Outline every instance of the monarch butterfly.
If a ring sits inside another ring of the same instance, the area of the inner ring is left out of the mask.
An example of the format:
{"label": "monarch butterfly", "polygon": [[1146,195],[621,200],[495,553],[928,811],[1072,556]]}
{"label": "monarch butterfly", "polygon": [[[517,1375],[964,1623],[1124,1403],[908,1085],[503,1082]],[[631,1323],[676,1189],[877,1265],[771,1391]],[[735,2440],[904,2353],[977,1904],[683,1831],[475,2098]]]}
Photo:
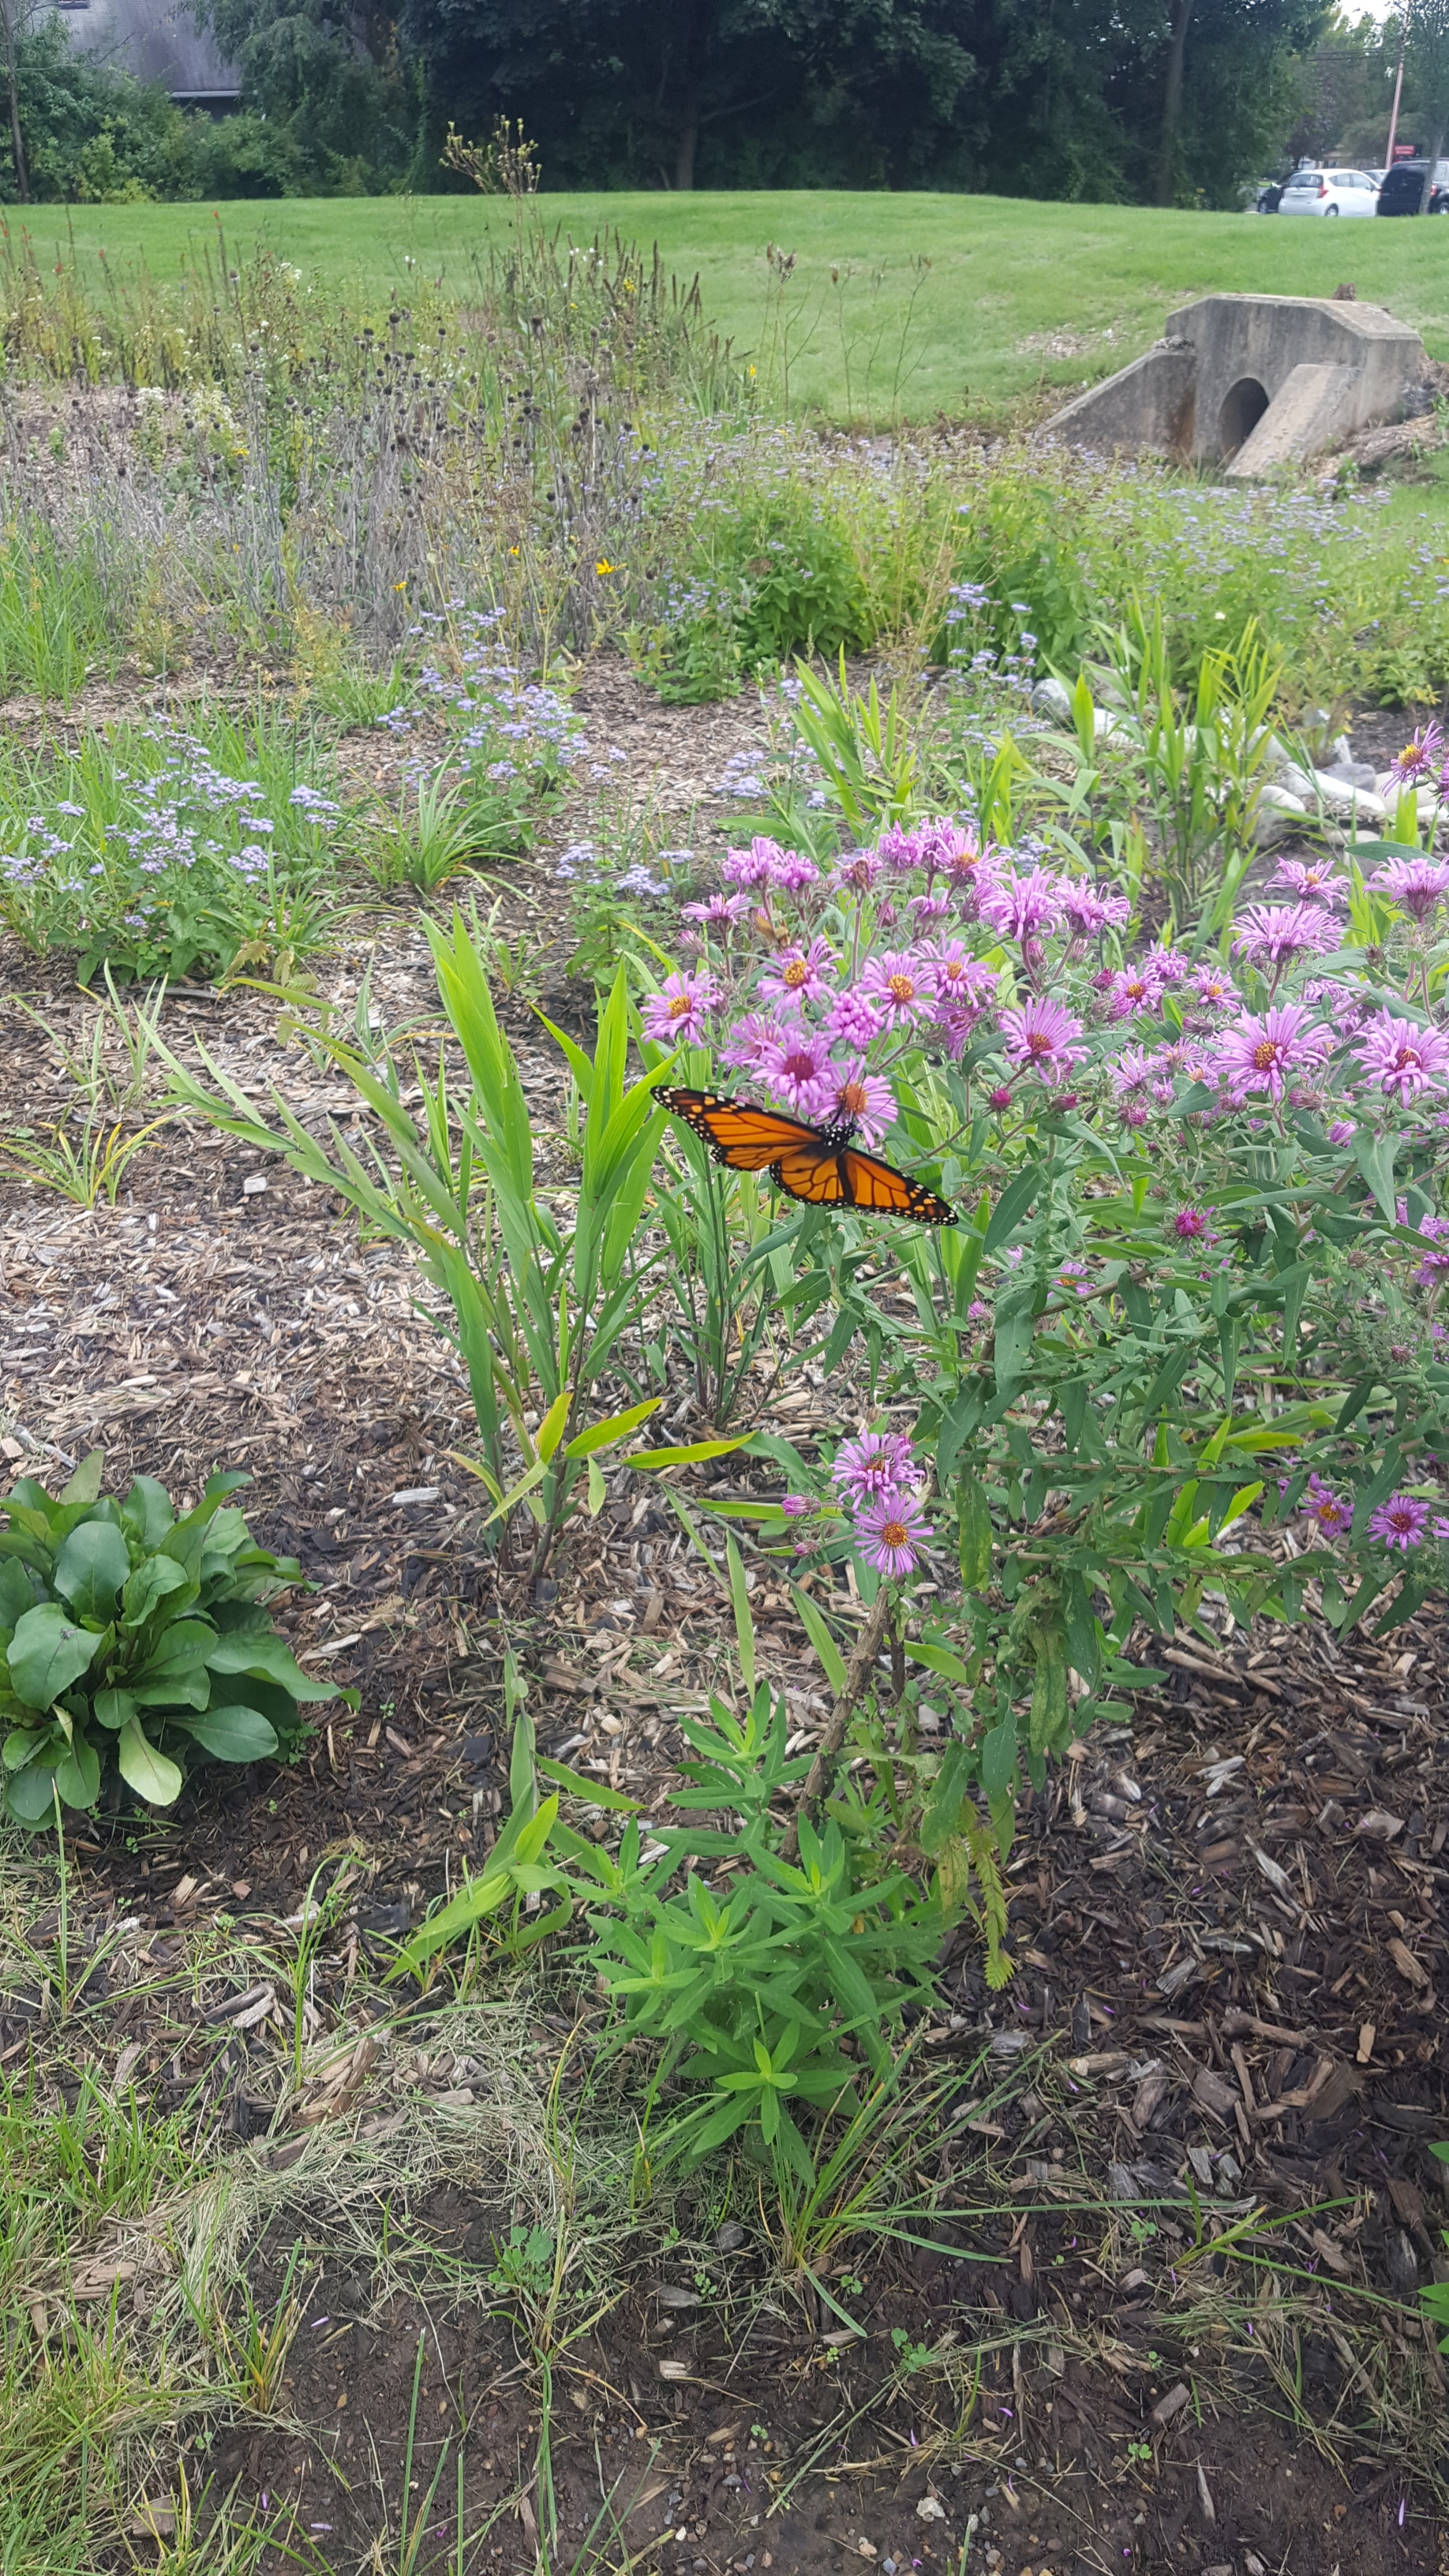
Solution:
{"label": "monarch butterfly", "polygon": [[774,1185],[785,1194],[808,1205],[846,1208],[899,1216],[928,1225],[955,1225],[957,1213],[945,1200],[880,1159],[851,1147],[853,1122],[839,1121],[822,1128],[747,1101],[698,1090],[661,1087],[654,1096],[707,1143],[717,1163],[736,1170],[767,1171]]}

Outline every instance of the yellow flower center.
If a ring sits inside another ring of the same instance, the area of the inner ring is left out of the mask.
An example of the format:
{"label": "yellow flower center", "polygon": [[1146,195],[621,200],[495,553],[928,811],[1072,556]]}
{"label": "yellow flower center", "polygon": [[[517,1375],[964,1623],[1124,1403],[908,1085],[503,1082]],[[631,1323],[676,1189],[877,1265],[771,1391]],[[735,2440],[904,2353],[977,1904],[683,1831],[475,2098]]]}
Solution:
{"label": "yellow flower center", "polygon": [[913,979],[907,974],[899,972],[892,974],[888,981],[888,989],[892,999],[898,1003],[904,1003],[914,998],[915,988]]}
{"label": "yellow flower center", "polygon": [[782,972],[781,981],[788,988],[794,990],[799,988],[808,980],[809,970],[807,963],[801,959],[793,959],[786,964]]}
{"label": "yellow flower center", "polygon": [[1276,1042],[1266,1038],[1258,1042],[1253,1052],[1252,1061],[1254,1069],[1264,1071],[1271,1070],[1278,1060],[1279,1051]]}
{"label": "yellow flower center", "polygon": [[856,1082],[849,1082],[843,1086],[839,1094],[839,1109],[849,1117],[857,1117],[864,1113],[867,1106],[867,1099],[864,1086]]}
{"label": "yellow flower center", "polygon": [[907,1544],[909,1534],[905,1524],[896,1519],[885,1523],[882,1530],[882,1541],[885,1546],[893,1550],[899,1550]]}
{"label": "yellow flower center", "polygon": [[673,1021],[688,1015],[692,1007],[691,996],[680,994],[670,998],[668,1006],[668,1017]]}

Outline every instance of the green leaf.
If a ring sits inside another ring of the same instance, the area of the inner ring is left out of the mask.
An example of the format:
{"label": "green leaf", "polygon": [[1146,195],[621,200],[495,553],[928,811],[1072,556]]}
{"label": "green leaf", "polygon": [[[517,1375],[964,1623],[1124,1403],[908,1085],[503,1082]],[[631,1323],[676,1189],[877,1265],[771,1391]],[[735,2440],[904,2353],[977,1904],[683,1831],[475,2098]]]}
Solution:
{"label": "green leaf", "polygon": [[57,1765],[54,1775],[55,1787],[66,1806],[83,1811],[93,1809],[99,1796],[101,1769],[99,1756],[94,1746],[82,1736],[76,1736],[68,1754]]}
{"label": "green leaf", "polygon": [[1360,1127],[1355,1134],[1353,1148],[1356,1163],[1379,1208],[1389,1223],[1395,1224],[1397,1211],[1394,1180],[1395,1138],[1389,1133],[1378,1134],[1366,1127]]}
{"label": "green leaf", "polygon": [[604,1783],[591,1779],[548,1757],[537,1756],[536,1767],[540,1774],[584,1800],[608,1811],[635,1814],[643,1812],[641,1803],[628,1797]]}
{"label": "green leaf", "polygon": [[663,1398],[647,1400],[623,1412],[611,1416],[581,1433],[566,1445],[564,1455],[570,1459],[586,1457],[598,1449],[626,1436],[659,1409]]}
{"label": "green leaf", "polygon": [[244,1705],[228,1704],[206,1711],[185,1721],[189,1734],[217,1759],[233,1762],[251,1762],[276,1754],[278,1739],[275,1729],[266,1717]]}
{"label": "green leaf", "polygon": [[209,1670],[219,1674],[242,1674],[273,1681],[300,1702],[325,1700],[337,1696],[338,1685],[314,1679],[299,1666],[282,1636],[274,1632],[225,1635],[214,1641],[204,1659]]}
{"label": "green leaf", "polygon": [[658,1469],[668,1466],[704,1461],[728,1454],[747,1445],[749,1434],[741,1438],[702,1441],[627,1453],[619,1463],[628,1468],[642,1470]]}
{"label": "green leaf", "polygon": [[210,1652],[218,1643],[216,1632],[208,1622],[181,1619],[164,1631],[144,1664],[130,1678],[128,1687],[138,1706],[180,1706],[202,1711],[209,1702],[207,1663]]}
{"label": "green leaf", "polygon": [[1046,1176],[1040,1166],[1032,1166],[1018,1175],[1008,1186],[999,1199],[988,1223],[982,1250],[983,1260],[1013,1240],[1020,1218],[1026,1213]]}
{"label": "green leaf", "polygon": [[755,1689],[754,1631],[743,1564],[733,1538],[726,1534],[726,1549],[728,1573],[741,1671],[747,1698],[753,1700]]}
{"label": "green leaf", "polygon": [[96,1693],[92,1706],[96,1721],[114,1731],[121,1729],[136,1713],[136,1702],[130,1692],[119,1688],[107,1688]]}
{"label": "green leaf", "polygon": [[82,1618],[108,1621],[113,1614],[117,1592],[127,1581],[131,1570],[130,1555],[123,1533],[113,1523],[86,1520],[73,1529],[62,1545],[55,1562],[54,1587]]}
{"label": "green leaf", "polygon": [[151,1744],[137,1719],[131,1718],[122,1729],[118,1741],[117,1758],[120,1771],[127,1784],[151,1804],[165,1806],[174,1803],[183,1785],[183,1776],[178,1766]]}
{"label": "green leaf", "polygon": [[19,1822],[34,1826],[48,1821],[53,1817],[55,1770],[50,1763],[35,1763],[7,1778],[5,1801],[7,1812]]}
{"label": "green leaf", "polygon": [[175,1517],[165,1488],[156,1480],[147,1476],[137,1476],[121,1503],[122,1520],[131,1528],[146,1548],[154,1550],[173,1525]]}
{"label": "green leaf", "polygon": [[161,1600],[178,1592],[191,1590],[191,1579],[174,1558],[155,1554],[134,1570],[124,1584],[121,1599],[123,1628],[134,1630],[142,1626]]}
{"label": "green leaf", "polygon": [[62,1505],[69,1506],[77,1504],[88,1506],[96,1502],[99,1497],[104,1466],[104,1451],[94,1449],[82,1460],[61,1493],[59,1499]]}
{"label": "green leaf", "polygon": [[963,1686],[968,1685],[970,1677],[967,1667],[960,1657],[952,1651],[925,1640],[906,1640],[904,1651],[908,1658]]}
{"label": "green leaf", "polygon": [[545,1464],[551,1460],[561,1438],[573,1399],[572,1390],[566,1387],[554,1400],[540,1424],[535,1443],[537,1458]]}
{"label": "green leaf", "polygon": [[846,1688],[847,1668],[836,1641],[819,1607],[800,1586],[792,1583],[791,1589],[800,1618],[832,1689],[838,1697]]}
{"label": "green leaf", "polygon": [[16,1625],[7,1656],[11,1687],[26,1705],[41,1710],[49,1708],[60,1694],[88,1668],[102,1639],[97,1633],[81,1629],[72,1622],[57,1603],[43,1603],[25,1612]]}
{"label": "green leaf", "polygon": [[22,1563],[12,1556],[0,1555],[0,1627],[12,1629],[26,1612],[36,1605],[35,1589]]}

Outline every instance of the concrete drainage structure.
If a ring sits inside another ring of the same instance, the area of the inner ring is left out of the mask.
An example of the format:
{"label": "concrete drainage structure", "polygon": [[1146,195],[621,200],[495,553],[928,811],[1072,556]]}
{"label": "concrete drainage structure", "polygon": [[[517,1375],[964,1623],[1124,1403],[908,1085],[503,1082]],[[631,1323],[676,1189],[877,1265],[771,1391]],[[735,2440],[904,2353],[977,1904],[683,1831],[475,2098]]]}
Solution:
{"label": "concrete drainage structure", "polygon": [[1250,480],[1340,446],[1357,432],[1424,407],[1415,395],[1428,367],[1421,339],[1409,328],[1375,305],[1329,299],[1212,294],[1169,315],[1162,340],[1125,369],[1077,398],[1046,425],[1047,434],[1098,452],[1153,450],[1185,464],[1222,464],[1228,478]]}

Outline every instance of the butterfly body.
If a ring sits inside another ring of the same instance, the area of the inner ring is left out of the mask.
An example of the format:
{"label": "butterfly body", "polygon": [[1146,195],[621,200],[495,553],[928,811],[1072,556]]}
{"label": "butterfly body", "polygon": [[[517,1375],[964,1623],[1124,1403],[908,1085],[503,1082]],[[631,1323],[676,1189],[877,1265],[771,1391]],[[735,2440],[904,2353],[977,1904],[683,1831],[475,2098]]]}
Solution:
{"label": "butterfly body", "polygon": [[821,1128],[751,1102],[700,1090],[661,1087],[655,1095],[662,1105],[683,1119],[709,1147],[716,1162],[732,1170],[763,1171],[782,1193],[805,1204],[900,1216],[919,1223],[954,1226],[957,1214],[945,1200],[885,1162],[853,1146],[854,1122],[837,1120]]}

